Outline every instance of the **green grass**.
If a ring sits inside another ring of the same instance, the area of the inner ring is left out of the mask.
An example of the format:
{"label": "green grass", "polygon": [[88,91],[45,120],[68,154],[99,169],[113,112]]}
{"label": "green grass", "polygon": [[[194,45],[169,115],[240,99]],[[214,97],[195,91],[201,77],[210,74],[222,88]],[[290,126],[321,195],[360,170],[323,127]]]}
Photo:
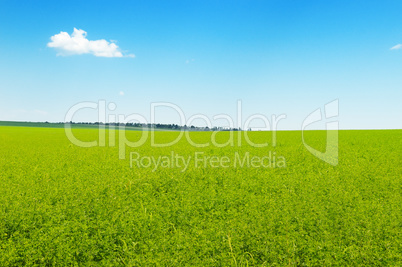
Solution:
{"label": "green grass", "polygon": [[[0,127],[2,126],[17,127],[25,127],[46,128],[65,128],[65,124],[63,123],[59,123],[37,122],[27,122],[7,121],[0,121]],[[68,124],[71,128],[78,129],[98,129],[99,125],[92,124],[76,123],[74,124]],[[138,127],[128,126],[124,128],[127,130],[139,131],[144,130],[140,127]],[[159,131],[161,129],[155,129],[155,131]],[[110,126],[105,126],[106,129]],[[120,126],[114,126],[117,128]]]}
{"label": "green grass", "polygon": [[[36,122],[26,122],[8,121],[0,121],[0,126],[20,127],[36,127],[55,128],[64,128],[64,123],[56,123]],[[93,129],[98,128],[98,125],[82,124],[72,124],[70,125],[74,128],[91,128]]]}
{"label": "green grass", "polygon": [[[179,265],[218,266],[271,265],[323,266],[330,265],[401,266],[402,192],[402,130],[339,131],[339,165],[332,166],[312,156],[303,145],[300,131],[278,132],[276,147],[255,148],[248,145],[243,138],[241,146],[194,148],[184,138],[175,146],[159,148],[152,147],[149,141],[139,148],[126,148],[126,160],[119,160],[119,146],[80,148],[70,143],[62,128],[0,127],[0,266],[38,265]],[[180,168],[157,168],[155,172],[148,168],[130,167],[130,152],[136,152],[143,156],[170,156],[172,151],[181,156],[193,156],[196,151],[208,156],[229,157],[232,161],[236,152],[242,155],[249,152],[251,156],[265,156],[271,151],[286,159],[286,168],[261,168],[230,166],[226,169],[191,165],[184,173]],[[311,131],[305,137],[309,144],[321,150],[325,149],[325,132]],[[96,140],[99,131],[92,129],[72,129],[81,139]],[[249,132],[250,138],[256,142],[272,141],[271,132]],[[158,142],[173,140],[179,132],[159,132],[154,133]],[[192,140],[209,141],[212,132],[190,132]],[[230,132],[220,132],[217,137],[221,144],[228,139]],[[130,140],[138,139],[142,132],[132,131],[126,133]],[[236,145],[238,136],[234,133]]]}

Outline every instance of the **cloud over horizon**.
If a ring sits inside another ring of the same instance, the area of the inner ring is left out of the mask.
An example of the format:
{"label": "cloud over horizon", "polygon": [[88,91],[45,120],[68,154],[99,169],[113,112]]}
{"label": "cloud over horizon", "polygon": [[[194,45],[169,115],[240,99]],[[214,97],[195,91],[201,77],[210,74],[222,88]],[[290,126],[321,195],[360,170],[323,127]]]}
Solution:
{"label": "cloud over horizon", "polygon": [[67,56],[74,55],[91,54],[97,57],[134,57],[134,54],[125,55],[121,52],[120,48],[116,45],[114,41],[109,42],[104,39],[96,40],[89,40],[86,38],[87,34],[84,30],[75,28],[71,36],[66,32],[62,31],[58,34],[51,36],[51,41],[46,45],[49,47],[54,48],[58,51],[58,55]]}

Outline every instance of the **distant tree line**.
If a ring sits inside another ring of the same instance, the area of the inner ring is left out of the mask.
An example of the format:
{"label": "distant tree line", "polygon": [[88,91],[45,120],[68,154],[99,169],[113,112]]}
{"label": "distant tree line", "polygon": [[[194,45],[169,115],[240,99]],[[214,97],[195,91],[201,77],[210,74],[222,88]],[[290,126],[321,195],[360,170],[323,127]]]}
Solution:
{"label": "distant tree line", "polygon": [[[150,123],[145,124],[137,123],[120,123],[118,122],[114,123],[92,122],[75,122],[69,121],[71,122],[66,122],[66,124],[78,125],[97,125],[114,126],[119,127],[117,126],[133,127],[137,128],[154,129],[180,130],[205,131],[241,131],[241,128],[218,127],[211,127],[213,128],[205,127],[198,127],[193,125],[189,126],[185,125],[183,126],[176,124],[172,124]],[[249,131],[251,130],[250,128]]]}

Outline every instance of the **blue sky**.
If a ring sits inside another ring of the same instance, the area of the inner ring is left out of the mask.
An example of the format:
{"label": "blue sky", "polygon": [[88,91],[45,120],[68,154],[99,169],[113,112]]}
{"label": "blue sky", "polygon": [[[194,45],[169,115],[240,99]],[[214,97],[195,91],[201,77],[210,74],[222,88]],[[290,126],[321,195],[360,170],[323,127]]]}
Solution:
{"label": "blue sky", "polygon": [[[339,124],[342,129],[402,128],[402,51],[397,45],[402,43],[402,1],[396,1],[16,1],[0,0],[0,120],[35,121],[63,121],[69,108],[79,102],[104,100],[116,103],[117,107],[113,114],[141,114],[148,119],[150,112],[150,103],[161,101],[174,103],[183,110],[187,118],[195,114],[204,114],[211,118],[217,114],[225,113],[235,117],[238,99],[242,101],[243,122],[249,115],[259,113],[270,118],[272,114],[286,114],[287,118],[278,125],[279,129],[299,129],[305,117],[318,108],[335,99],[339,99]],[[87,40],[106,40],[108,49],[112,43],[118,46],[114,57],[97,56],[92,48],[68,54],[60,47],[49,47],[51,37],[66,31],[71,38],[74,28],[85,31]],[[177,116],[172,112],[160,110],[156,120],[163,123],[177,123]],[[77,115],[76,120],[97,121],[95,111],[86,110]]]}

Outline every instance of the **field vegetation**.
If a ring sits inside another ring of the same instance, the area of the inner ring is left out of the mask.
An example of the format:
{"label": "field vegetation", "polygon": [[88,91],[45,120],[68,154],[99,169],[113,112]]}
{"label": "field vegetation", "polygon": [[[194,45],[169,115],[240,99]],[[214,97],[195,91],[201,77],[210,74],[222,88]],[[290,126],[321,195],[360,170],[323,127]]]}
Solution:
{"label": "field vegetation", "polygon": [[[0,266],[38,265],[136,265],[261,266],[325,266],[330,265],[401,266],[402,261],[402,130],[339,131],[339,164],[335,166],[325,163],[309,153],[303,145],[300,131],[282,131],[276,133],[276,145],[272,146],[272,132],[248,132],[250,139],[256,143],[269,142],[269,147],[259,148],[251,146],[241,136],[242,144],[238,145],[238,133],[234,134],[234,146],[219,147],[212,145],[200,148],[191,146],[184,137],[177,144],[167,147],[153,147],[149,141],[137,148],[127,147],[125,160],[119,159],[119,135],[112,136],[116,144],[86,148],[76,146],[68,140],[62,128],[19,127],[1,126],[0,134]],[[174,154],[192,159],[187,169],[172,165],[153,168],[132,162],[133,152],[140,157],[170,157]],[[254,167],[246,164],[234,166],[236,155],[242,157],[247,154],[251,157],[263,157],[271,154],[270,163],[282,156],[286,166]],[[310,131],[304,134],[307,143],[321,150],[325,150],[325,131]],[[229,158],[230,163],[221,168],[209,163],[194,165],[195,153],[205,157]],[[73,129],[76,136],[83,140],[95,140],[99,137],[97,129]],[[166,142],[176,139],[178,132],[159,131],[154,133],[157,142]],[[188,135],[198,143],[208,142],[213,132],[192,132]],[[226,143],[231,132],[220,132],[215,136],[220,143]],[[142,131],[129,131],[125,133],[128,140],[138,140]]]}

